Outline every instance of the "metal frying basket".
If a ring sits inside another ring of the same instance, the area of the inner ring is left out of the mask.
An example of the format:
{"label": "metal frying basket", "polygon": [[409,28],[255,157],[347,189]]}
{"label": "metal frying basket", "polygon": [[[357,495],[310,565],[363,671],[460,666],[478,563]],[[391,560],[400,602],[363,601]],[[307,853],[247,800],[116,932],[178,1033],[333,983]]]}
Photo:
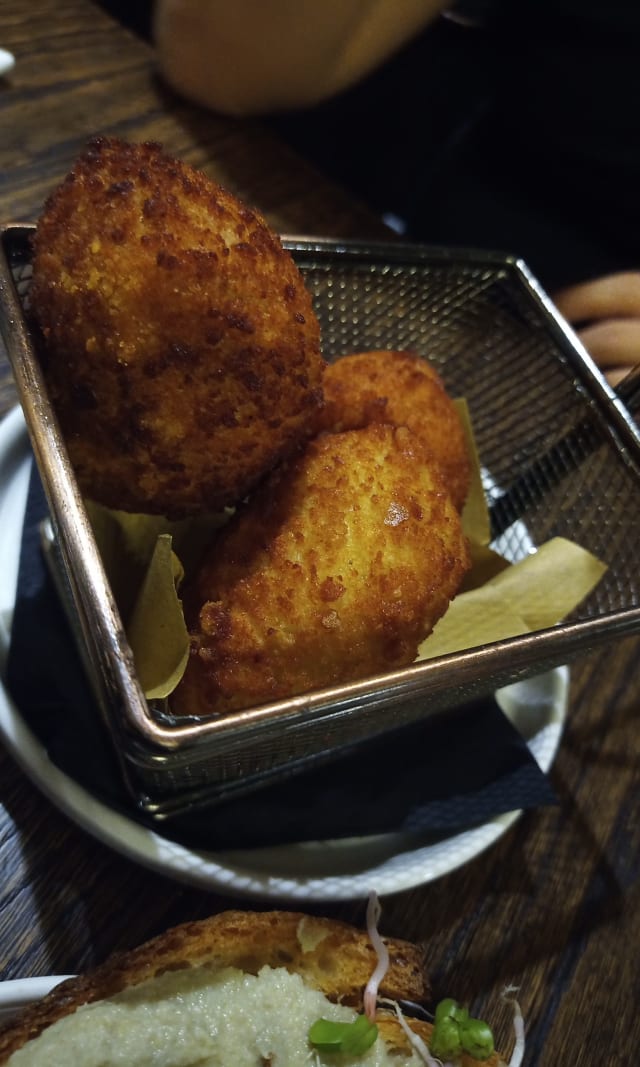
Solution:
{"label": "metal frying basket", "polygon": [[178,720],[160,705],[146,703],[137,680],[132,657],[41,375],[27,320],[31,227],[5,228],[0,271],[0,323],[50,510],[53,534],[50,547],[100,706],[119,757],[124,776],[139,808],[160,818],[240,793],[299,771],[348,746],[453,707],[482,694],[571,660],[600,644],[640,630],[640,435],[633,418],[640,396],[640,374],[631,375],[619,394],[610,388],[522,262],[499,255],[389,243],[362,244],[292,238],[284,241],[301,269],[319,316],[326,359],[374,348],[412,349],[430,358],[451,394],[467,400],[485,476],[495,547],[513,563],[555,535],[575,541],[608,564],[606,576],[569,619],[558,626],[412,665],[408,668],[217,718]]}

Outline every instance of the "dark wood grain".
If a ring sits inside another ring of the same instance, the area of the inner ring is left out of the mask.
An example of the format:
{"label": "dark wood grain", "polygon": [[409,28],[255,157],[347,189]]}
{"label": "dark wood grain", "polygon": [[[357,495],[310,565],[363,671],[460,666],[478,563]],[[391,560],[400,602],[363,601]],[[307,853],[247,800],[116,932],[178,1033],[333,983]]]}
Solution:
{"label": "dark wood grain", "polygon": [[[640,722],[640,640],[632,638],[584,659],[572,668],[570,710],[565,734],[551,777],[559,798],[558,806],[525,815],[490,851],[432,884],[384,899],[383,930],[427,942],[435,992],[454,993],[496,1022],[501,1044],[510,1048],[510,1016],[499,995],[506,984],[516,984],[529,1030],[526,1063],[600,1065],[632,1062],[640,1039],[638,957],[640,942]],[[169,151],[202,168],[261,209],[280,232],[366,237],[382,235],[381,223],[297,157],[258,123],[227,121],[181,102],[158,83],[151,50],[86,0],[34,0],[27,5],[7,0],[0,6],[0,44],[16,54],[16,70],[0,84],[0,220],[34,221],[49,190],[62,178],[85,139],[96,132],[162,141]],[[0,979],[77,971],[172,924],[239,902],[180,884],[127,860],[78,828],[31,784],[8,751],[0,746]],[[365,902],[311,904],[309,910],[362,921]],[[6,361],[0,352],[0,415],[15,398]]]}

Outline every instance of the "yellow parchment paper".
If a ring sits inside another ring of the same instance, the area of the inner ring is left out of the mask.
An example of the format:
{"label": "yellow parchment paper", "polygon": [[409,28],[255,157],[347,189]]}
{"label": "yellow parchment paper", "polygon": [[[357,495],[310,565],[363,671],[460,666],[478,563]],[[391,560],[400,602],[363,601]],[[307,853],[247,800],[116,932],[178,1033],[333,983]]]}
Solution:
{"label": "yellow parchment paper", "polygon": [[[557,625],[596,587],[607,567],[582,547],[562,538],[553,538],[519,563],[511,564],[489,548],[490,523],[473,436],[464,400],[459,405],[473,461],[472,482],[462,521],[471,546],[472,566],[462,588],[431,635],[420,646],[418,659],[429,659]],[[148,699],[168,697],[180,680],[187,663],[189,644],[179,593],[183,575],[194,565],[203,547],[210,543],[229,513],[175,523],[153,517],[114,512],[92,505],[88,506],[98,544],[127,632],[143,689]]]}

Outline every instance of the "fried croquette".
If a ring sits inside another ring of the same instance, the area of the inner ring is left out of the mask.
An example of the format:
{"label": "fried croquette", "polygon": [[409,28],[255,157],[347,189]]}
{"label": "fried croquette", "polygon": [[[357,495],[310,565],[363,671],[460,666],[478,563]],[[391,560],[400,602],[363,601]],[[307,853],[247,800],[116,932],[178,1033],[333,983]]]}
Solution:
{"label": "fried croquette", "polygon": [[424,443],[441,467],[452,498],[459,509],[463,506],[469,489],[471,469],[465,436],[457,410],[436,370],[422,356],[406,351],[379,350],[347,355],[328,366],[323,381],[325,404],[321,419],[322,428],[332,432],[360,428],[372,422],[386,422],[409,427]]}
{"label": "fried croquette", "polygon": [[447,608],[469,566],[468,548],[459,517],[438,470],[409,429],[374,423],[360,430],[318,435],[302,452],[272,473],[219,534],[184,597],[185,615],[191,635],[191,651],[185,674],[172,697],[172,710],[179,714],[220,714],[405,666],[416,658],[418,647]]}
{"label": "fried croquette", "polygon": [[262,217],[201,173],[164,154],[158,144],[130,144],[116,139],[94,138],[45,205],[34,238],[32,311],[42,333],[44,374],[81,490],[95,501],[122,510],[179,516],[217,509],[236,502],[271,467],[314,432],[322,398],[319,324],[296,264]]}

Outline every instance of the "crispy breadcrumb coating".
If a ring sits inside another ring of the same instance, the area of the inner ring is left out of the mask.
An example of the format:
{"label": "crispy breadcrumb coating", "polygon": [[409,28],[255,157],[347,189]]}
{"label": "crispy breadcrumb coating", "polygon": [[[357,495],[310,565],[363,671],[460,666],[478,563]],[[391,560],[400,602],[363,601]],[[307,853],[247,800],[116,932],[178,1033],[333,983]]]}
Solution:
{"label": "crispy breadcrumb coating", "polygon": [[324,378],[325,405],[321,419],[322,428],[333,432],[362,427],[372,422],[387,422],[394,425],[405,425],[422,440],[442,468],[446,483],[457,507],[462,508],[469,489],[471,467],[464,433],[457,410],[435,369],[422,357],[413,352],[381,350],[353,354],[338,359],[327,368]]}
{"label": "crispy breadcrumb coating", "polygon": [[34,241],[32,309],[43,335],[43,359],[47,383],[82,491],[100,503],[120,509],[177,516],[216,509],[242,498],[259,477],[315,430],[324,364],[320,354],[319,326],[298,268],[261,216],[203,174],[163,154],[158,144],[129,144],[117,139],[95,138],[45,204]]}
{"label": "crispy breadcrumb coating", "polygon": [[272,473],[217,537],[185,597],[185,613],[193,640],[186,673],[172,698],[172,710],[180,714],[223,713],[408,665],[415,659],[418,647],[447,608],[469,566],[468,549],[459,518],[438,469],[409,430],[376,423],[364,429],[317,436],[301,453]]}

